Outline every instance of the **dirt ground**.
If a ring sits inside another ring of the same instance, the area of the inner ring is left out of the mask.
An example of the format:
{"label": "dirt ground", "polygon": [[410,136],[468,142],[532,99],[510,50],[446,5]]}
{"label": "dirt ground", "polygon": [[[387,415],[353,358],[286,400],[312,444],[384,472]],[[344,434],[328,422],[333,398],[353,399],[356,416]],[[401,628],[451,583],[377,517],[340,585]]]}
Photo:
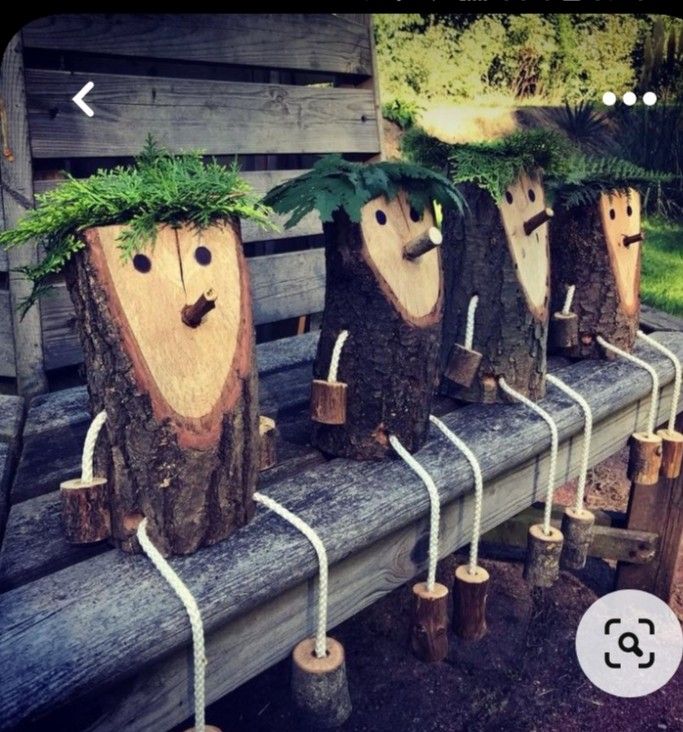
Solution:
{"label": "dirt ground", "polygon": [[[346,648],[349,685],[354,711],[342,732],[529,731],[617,730],[624,732],[683,730],[683,670],[679,672],[666,686],[648,697],[633,699],[614,698],[596,689],[581,673],[574,651],[574,634],[580,618],[596,597],[611,591],[614,571],[606,562],[591,559],[585,570],[576,574],[565,572],[551,589],[531,591],[522,578],[522,563],[489,559],[481,562],[492,574],[487,616],[489,631],[480,642],[465,643],[451,635],[448,659],[438,664],[421,664],[408,650],[408,627],[411,605],[410,582],[330,632]],[[208,723],[219,725],[223,732],[284,732],[297,729],[289,698],[289,659],[256,677],[206,710]],[[623,454],[601,464],[592,473],[587,499],[588,506],[624,511],[628,493]],[[448,584],[457,560],[453,556],[440,564],[441,580]],[[573,493],[572,485],[558,491],[558,502],[570,503]],[[681,576],[678,610],[683,609],[683,580]]]}

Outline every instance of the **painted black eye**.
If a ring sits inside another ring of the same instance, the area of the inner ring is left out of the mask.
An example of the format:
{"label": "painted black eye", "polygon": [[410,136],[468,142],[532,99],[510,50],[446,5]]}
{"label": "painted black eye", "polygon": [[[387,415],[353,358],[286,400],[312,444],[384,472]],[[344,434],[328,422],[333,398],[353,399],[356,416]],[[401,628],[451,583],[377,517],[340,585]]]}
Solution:
{"label": "painted black eye", "polygon": [[529,201],[534,202],[536,198],[536,195],[533,189],[529,189],[528,192]]}
{"label": "painted black eye", "polygon": [[151,269],[152,264],[150,259],[146,255],[138,253],[133,258],[133,265],[136,270],[141,273],[148,273]]}
{"label": "painted black eye", "polygon": [[377,210],[375,215],[377,222],[381,225],[385,225],[387,221],[387,218],[385,213],[381,210]]}
{"label": "painted black eye", "polygon": [[610,219],[614,220],[616,216],[615,210],[612,207],[609,211],[609,213]]}
{"label": "painted black eye", "polygon": [[633,214],[633,210],[631,206],[629,205],[628,205],[626,210],[627,214],[629,217]]}
{"label": "painted black eye", "polygon": [[209,265],[212,259],[212,255],[210,251],[207,247],[203,246],[199,246],[195,251],[195,258],[198,263],[203,266]]}
{"label": "painted black eye", "polygon": [[505,195],[506,201],[507,199],[508,204],[512,204],[513,200],[513,196],[511,192],[510,191],[506,191]]}
{"label": "painted black eye", "polygon": [[411,206],[410,213],[410,217],[413,222],[419,222],[422,218],[422,214],[413,208]]}

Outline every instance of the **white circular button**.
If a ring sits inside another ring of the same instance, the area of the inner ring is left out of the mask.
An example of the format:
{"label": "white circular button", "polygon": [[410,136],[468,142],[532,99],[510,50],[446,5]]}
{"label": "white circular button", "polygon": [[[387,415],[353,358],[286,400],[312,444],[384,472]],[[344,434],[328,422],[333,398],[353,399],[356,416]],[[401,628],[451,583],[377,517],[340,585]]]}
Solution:
{"label": "white circular button", "polygon": [[616,103],[617,99],[615,92],[608,91],[603,94],[602,100],[604,104],[608,106],[612,106]]}
{"label": "white circular button", "polygon": [[638,697],[647,695],[664,686],[673,676],[679,667],[683,651],[683,633],[677,617],[668,605],[654,595],[638,590],[620,590],[609,594],[595,601],[582,617],[576,633],[576,650],[579,663],[587,678],[601,690],[618,697]]}
{"label": "white circular button", "polygon": [[628,106],[632,106],[637,102],[637,97],[635,93],[631,91],[624,93],[622,98],[624,103]]}
{"label": "white circular button", "polygon": [[644,104],[648,106],[652,106],[656,103],[657,99],[657,95],[653,92],[646,92],[643,96],[643,100]]}

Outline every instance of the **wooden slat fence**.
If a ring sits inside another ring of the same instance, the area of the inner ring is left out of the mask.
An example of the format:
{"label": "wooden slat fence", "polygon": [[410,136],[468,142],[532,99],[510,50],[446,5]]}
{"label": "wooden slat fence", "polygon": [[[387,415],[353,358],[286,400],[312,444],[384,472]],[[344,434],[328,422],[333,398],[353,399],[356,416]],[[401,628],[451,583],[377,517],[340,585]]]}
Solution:
{"label": "wooden slat fence", "polygon": [[[140,151],[148,132],[172,150],[200,149],[227,162],[237,155],[247,178],[259,194],[308,168],[321,155],[333,152],[364,160],[380,155],[379,104],[374,78],[370,16],[357,14],[163,15],[94,14],[49,16],[28,24],[21,33],[25,96],[15,95],[14,106],[24,114],[29,133],[33,190],[39,194],[58,184],[61,169],[81,178],[96,169],[125,162]],[[271,233],[245,222],[243,232],[252,273],[256,322],[267,339],[293,333],[284,327],[267,325],[323,309],[321,227],[317,217],[309,216],[293,229]],[[83,356],[76,336],[74,314],[63,284],[58,284],[54,296],[43,300],[40,311],[41,366],[47,372],[80,363]],[[2,274],[5,259],[0,259],[0,336],[9,346],[0,346],[0,376],[15,375],[11,333],[9,297],[3,297]],[[70,100],[88,80],[96,84],[86,99],[96,114],[89,119]]]}

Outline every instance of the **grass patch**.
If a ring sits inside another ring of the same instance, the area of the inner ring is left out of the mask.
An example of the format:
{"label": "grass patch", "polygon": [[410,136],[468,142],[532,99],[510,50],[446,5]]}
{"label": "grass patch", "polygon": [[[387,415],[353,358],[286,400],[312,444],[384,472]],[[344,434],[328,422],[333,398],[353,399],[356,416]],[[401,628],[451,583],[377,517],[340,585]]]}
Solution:
{"label": "grass patch", "polygon": [[641,300],[645,303],[674,315],[683,316],[683,222],[669,222],[656,218],[652,218],[643,223],[643,229],[646,234],[646,240],[643,250],[641,289]]}

